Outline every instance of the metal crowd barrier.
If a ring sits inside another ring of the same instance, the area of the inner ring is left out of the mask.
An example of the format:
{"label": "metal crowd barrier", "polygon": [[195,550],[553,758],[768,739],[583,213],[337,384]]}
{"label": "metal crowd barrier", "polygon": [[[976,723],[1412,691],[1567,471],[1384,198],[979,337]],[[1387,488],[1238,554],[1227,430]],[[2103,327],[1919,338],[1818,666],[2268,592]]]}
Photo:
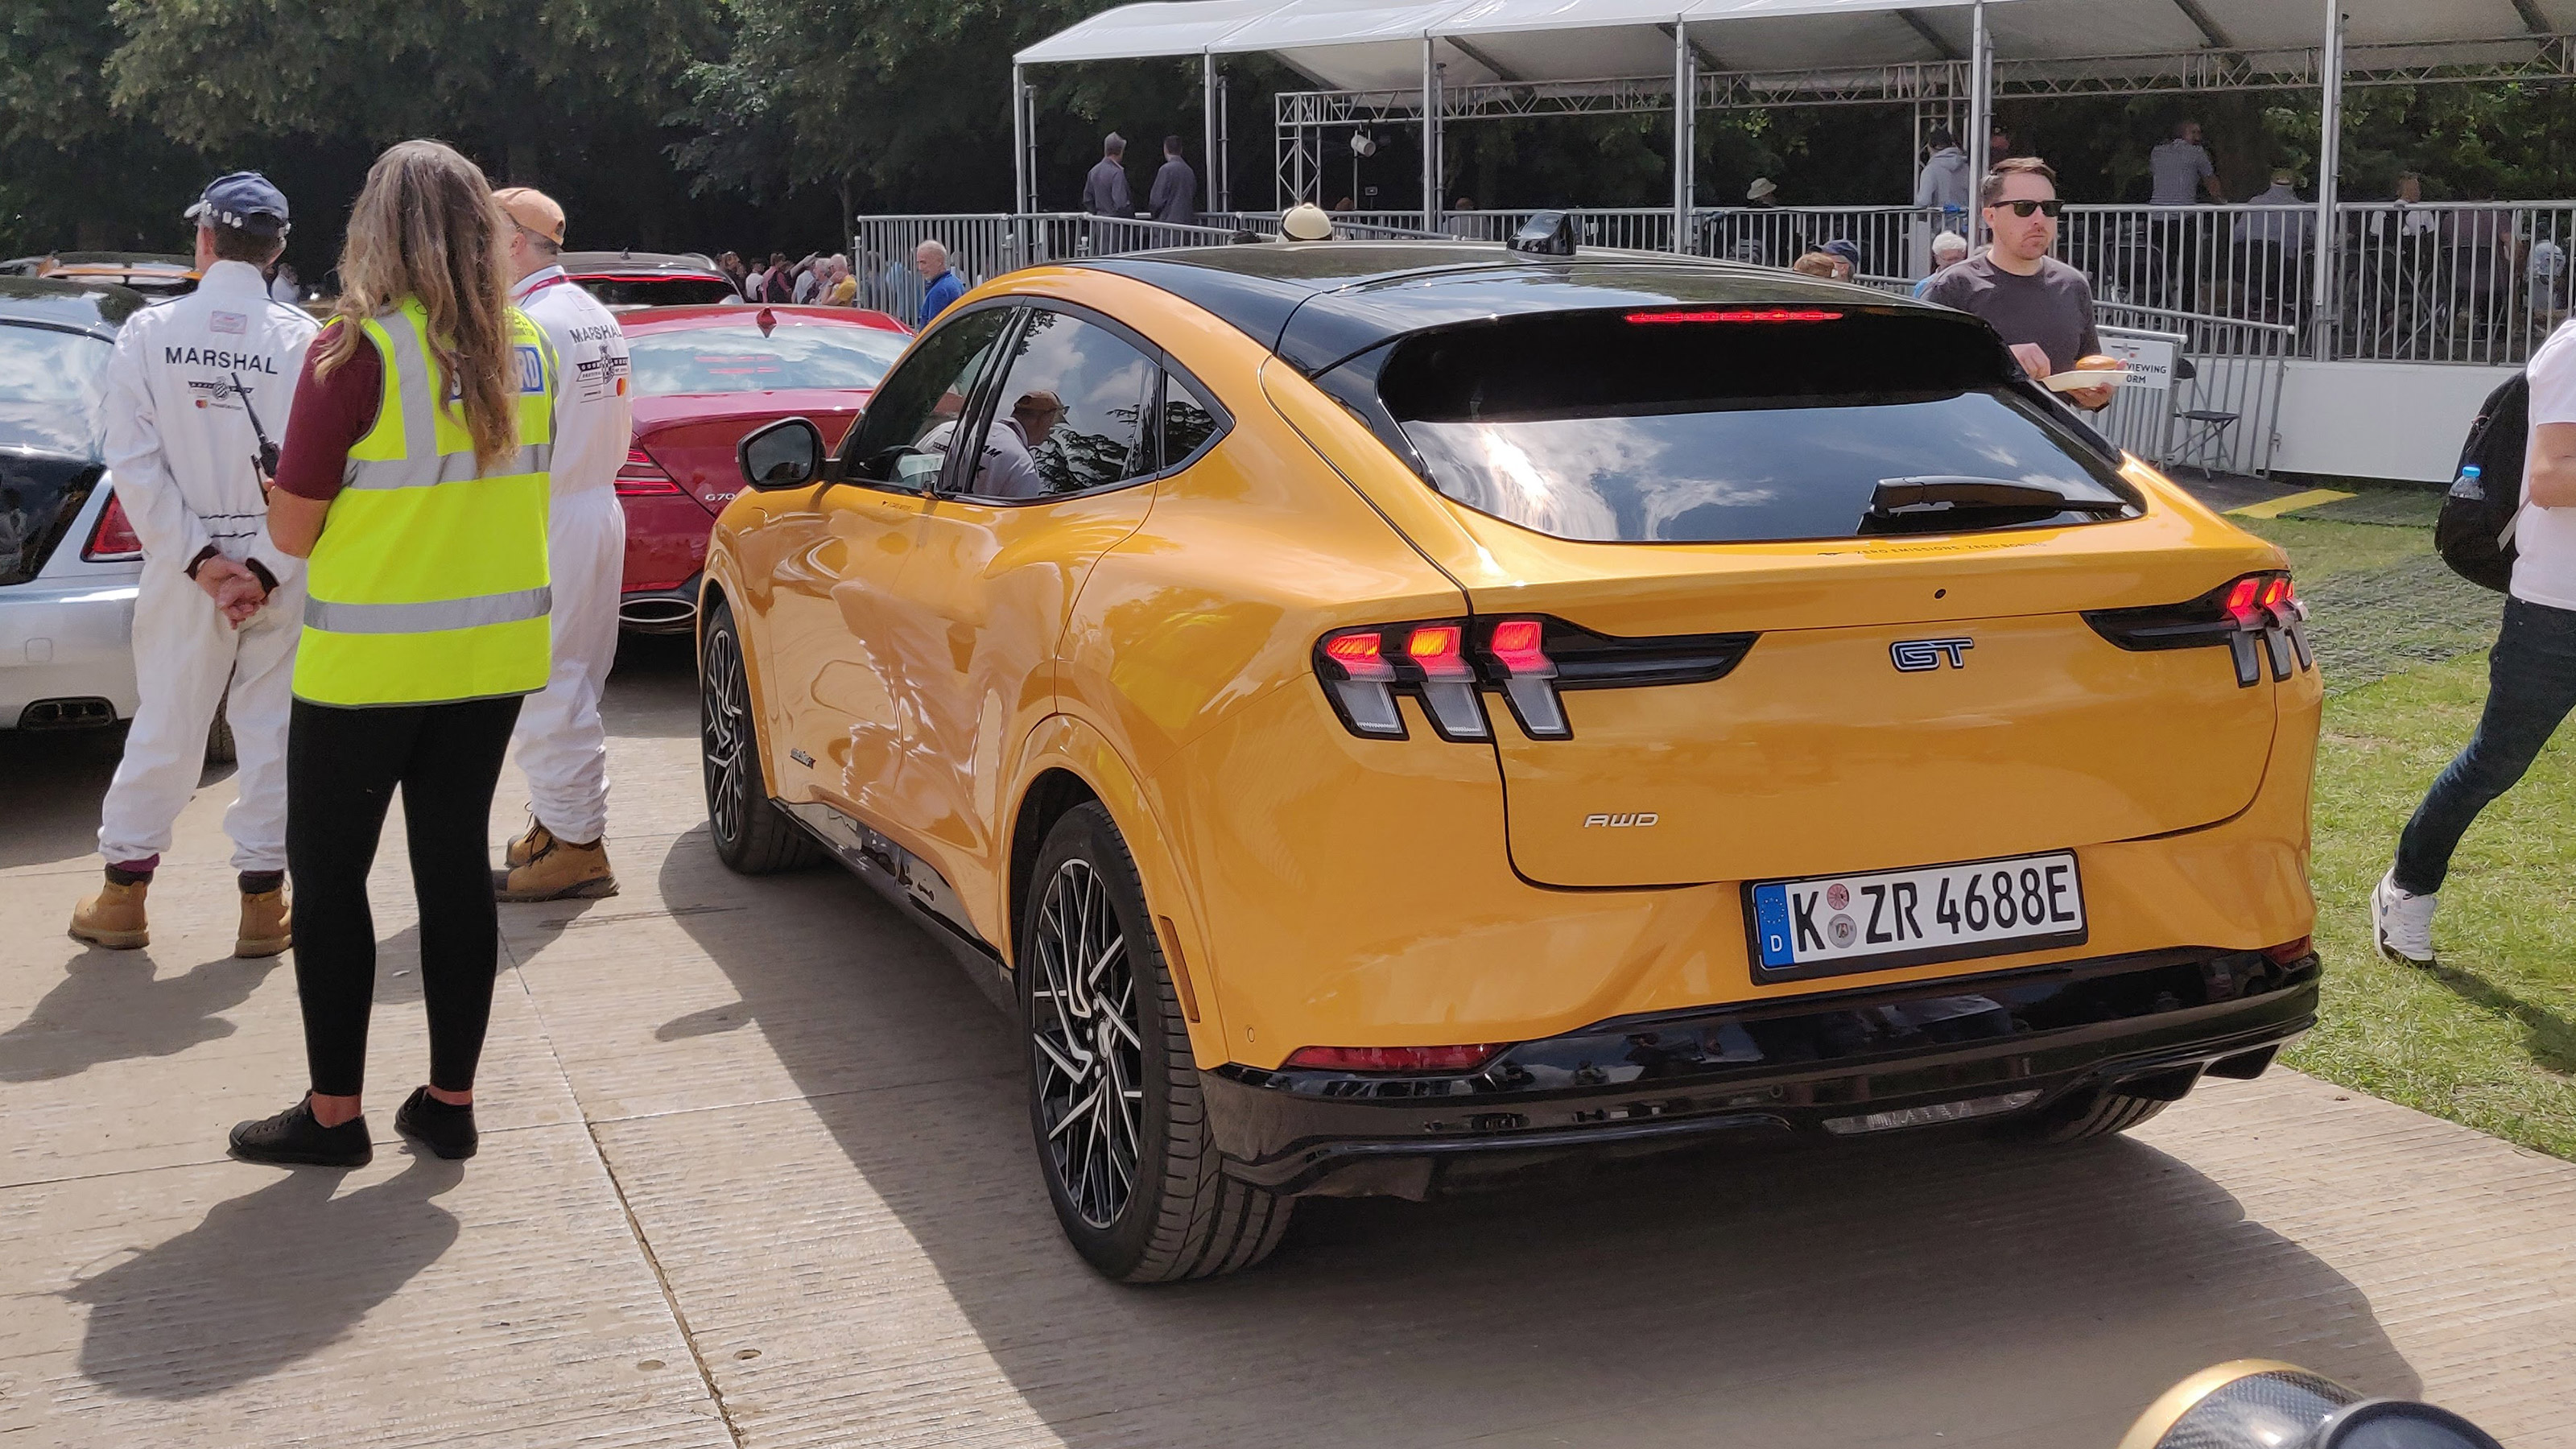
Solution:
{"label": "metal crowd barrier", "polygon": [[[2316,316],[2313,206],[2198,205],[2184,207],[2069,205],[2063,221],[2058,255],[2088,275],[2103,306],[2190,316],[2195,356],[2282,357],[2281,338],[2325,334],[2328,356],[2353,360],[2519,365],[2570,311],[2576,275],[2576,201],[2446,203],[2347,203],[2337,207],[2332,315]],[[1210,213],[1195,228],[1061,213],[859,217],[853,259],[865,302],[911,319],[924,285],[909,265],[914,244],[933,235],[948,244],[960,275],[974,282],[1014,267],[1063,258],[1226,241],[1239,229],[1276,234],[1279,212]],[[1672,212],[1661,208],[1574,208],[1584,246],[1685,252],[1779,266],[1837,239],[1856,244],[1862,274],[1908,282],[1927,272],[1933,235],[1968,228],[1966,215],[1933,207],[1713,207],[1692,212],[1677,238]],[[1335,212],[1336,235],[1356,239],[1508,239],[1533,213],[1527,210],[1444,212],[1437,230],[1424,229],[1418,212]]]}

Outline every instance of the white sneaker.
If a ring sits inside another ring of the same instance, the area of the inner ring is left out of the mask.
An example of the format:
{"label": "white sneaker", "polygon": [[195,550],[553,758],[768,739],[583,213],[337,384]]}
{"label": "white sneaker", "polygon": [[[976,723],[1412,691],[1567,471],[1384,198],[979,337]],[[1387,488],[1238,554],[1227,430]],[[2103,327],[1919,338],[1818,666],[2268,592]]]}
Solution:
{"label": "white sneaker", "polygon": [[2383,958],[2397,964],[2428,967],[2436,963],[2430,929],[2438,902],[2438,894],[2417,895],[2403,890],[2394,883],[2392,870],[2375,886],[2371,899],[2371,912],[2376,949]]}

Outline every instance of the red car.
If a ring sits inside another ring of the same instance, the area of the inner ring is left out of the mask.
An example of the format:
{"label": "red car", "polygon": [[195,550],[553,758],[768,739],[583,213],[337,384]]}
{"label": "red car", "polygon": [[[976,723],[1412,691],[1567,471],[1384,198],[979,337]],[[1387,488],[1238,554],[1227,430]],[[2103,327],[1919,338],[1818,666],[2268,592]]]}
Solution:
{"label": "red car", "polygon": [[750,430],[775,419],[803,415],[822,428],[827,444],[835,444],[911,338],[902,324],[884,313],[843,308],[735,305],[642,308],[619,316],[630,349],[634,439],[615,483],[628,529],[620,618],[627,630],[678,633],[690,628],[714,517],[742,486],[735,445]]}

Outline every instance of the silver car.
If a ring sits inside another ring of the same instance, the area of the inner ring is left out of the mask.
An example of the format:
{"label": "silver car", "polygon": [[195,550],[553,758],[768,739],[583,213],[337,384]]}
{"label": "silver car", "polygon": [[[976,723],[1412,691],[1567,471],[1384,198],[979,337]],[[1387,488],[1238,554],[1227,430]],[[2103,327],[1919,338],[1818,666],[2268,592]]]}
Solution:
{"label": "silver car", "polygon": [[109,726],[132,717],[137,698],[130,628],[144,556],[115,499],[101,460],[103,378],[119,325],[146,300],[125,288],[0,277],[0,730]]}

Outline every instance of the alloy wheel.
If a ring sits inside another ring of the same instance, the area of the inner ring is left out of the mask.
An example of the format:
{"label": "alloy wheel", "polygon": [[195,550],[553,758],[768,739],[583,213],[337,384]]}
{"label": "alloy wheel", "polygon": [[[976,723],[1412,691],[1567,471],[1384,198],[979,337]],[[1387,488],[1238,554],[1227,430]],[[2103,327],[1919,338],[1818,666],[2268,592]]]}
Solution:
{"label": "alloy wheel", "polygon": [[1105,881],[1087,860],[1066,860],[1049,883],[1034,933],[1036,976],[1030,985],[1033,1064],[1045,1146],[1054,1173],[1076,1213],[1093,1228],[1107,1229],[1117,1221],[1134,1191],[1142,1134],[1142,1040],[1136,975]]}
{"label": "alloy wheel", "polygon": [[741,840],[750,802],[744,751],[748,726],[744,704],[744,680],[738,642],[730,628],[717,628],[707,637],[701,713],[702,753],[711,826],[719,841]]}

